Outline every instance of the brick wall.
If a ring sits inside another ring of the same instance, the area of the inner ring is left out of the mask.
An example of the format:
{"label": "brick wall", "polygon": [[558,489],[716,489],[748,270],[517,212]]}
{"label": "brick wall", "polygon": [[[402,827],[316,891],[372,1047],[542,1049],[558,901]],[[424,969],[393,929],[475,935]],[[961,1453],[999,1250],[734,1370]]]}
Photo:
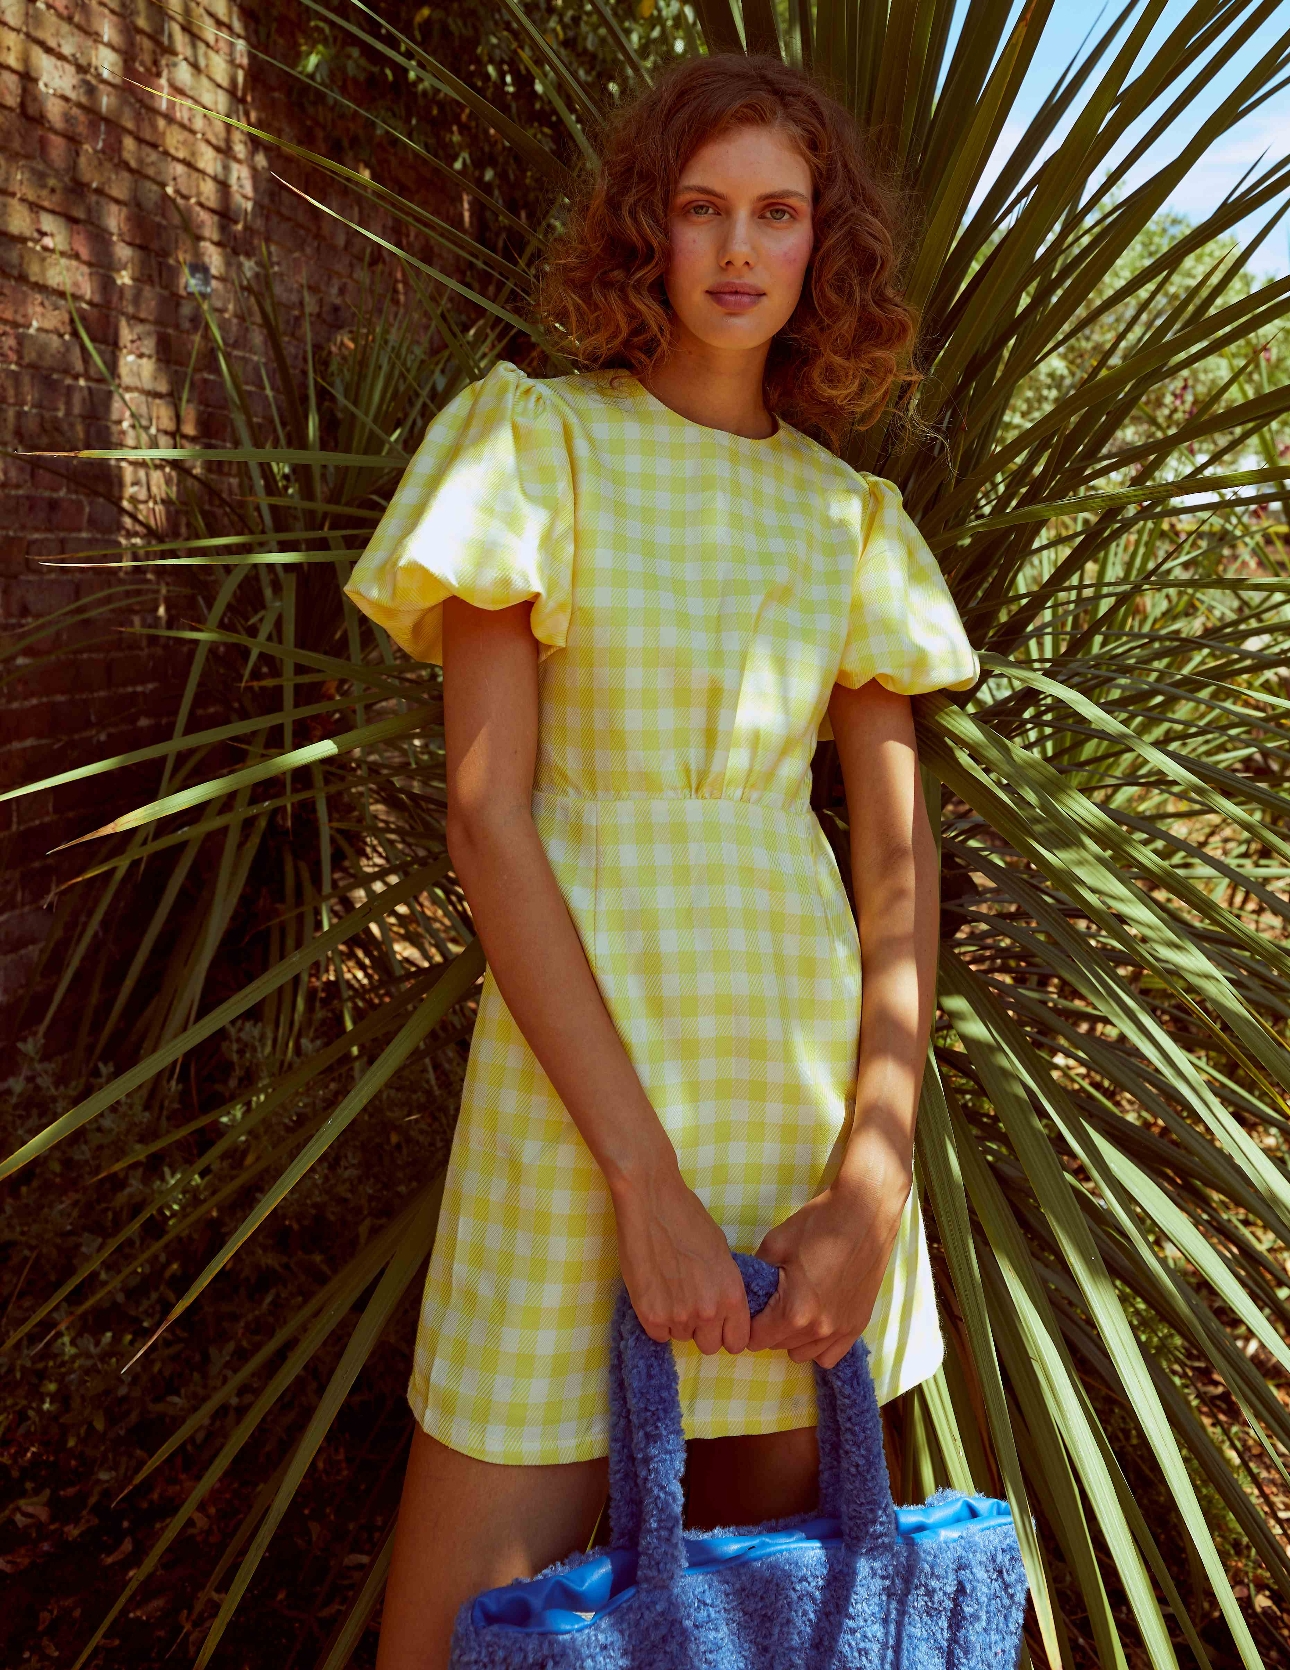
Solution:
{"label": "brick wall", "polygon": [[[343,323],[366,245],[336,221],[314,210],[272,176],[280,172],[325,200],[319,176],[239,131],[176,102],[183,97],[319,151],[344,152],[345,126],[321,100],[222,35],[242,35],[238,0],[178,0],[166,10],[148,0],[0,0],[0,447],[17,450],[174,444],[220,434],[217,378],[205,371],[183,413],[175,410],[198,313],[185,263],[202,264],[211,272],[211,301],[236,358],[253,346],[233,309],[232,275],[259,261],[265,241],[287,317],[298,316],[299,285],[308,282],[315,324],[324,332]],[[6,686],[2,789],[154,740],[166,693],[164,661],[85,622],[31,646],[25,676]],[[44,557],[107,545],[164,521],[155,475],[114,465],[48,464],[0,455],[0,639],[123,580],[97,571],[42,568]],[[90,789],[73,787],[0,806],[0,1030],[25,984],[51,920],[46,904],[61,868],[49,849],[111,815],[103,777]],[[75,330],[69,295],[103,365],[122,390],[115,395]],[[71,644],[77,651],[71,665],[39,659]],[[142,621],[157,605],[144,597],[135,618]]]}

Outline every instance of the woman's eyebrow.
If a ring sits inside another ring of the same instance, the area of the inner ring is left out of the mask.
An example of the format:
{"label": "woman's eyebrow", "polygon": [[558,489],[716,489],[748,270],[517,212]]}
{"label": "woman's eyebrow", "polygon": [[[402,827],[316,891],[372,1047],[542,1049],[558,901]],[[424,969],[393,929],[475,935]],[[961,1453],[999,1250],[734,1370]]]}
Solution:
{"label": "woman's eyebrow", "polygon": [[[774,199],[793,199],[803,202],[811,201],[807,195],[791,188],[760,193],[755,200],[759,202]],[[683,183],[677,187],[677,193],[690,192],[700,193],[728,202],[728,195],[715,188],[699,183]]]}

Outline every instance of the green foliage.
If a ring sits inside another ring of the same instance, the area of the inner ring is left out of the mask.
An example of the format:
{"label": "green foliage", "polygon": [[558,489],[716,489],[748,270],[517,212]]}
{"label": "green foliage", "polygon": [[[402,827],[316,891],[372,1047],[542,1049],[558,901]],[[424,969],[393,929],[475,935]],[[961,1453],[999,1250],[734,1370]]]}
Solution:
{"label": "green foliage", "polygon": [[[1289,1501],[1290,1103],[1286,689],[1285,388],[1276,347],[1290,281],[1253,282],[1227,234],[1250,214],[1280,212],[1290,163],[1269,163],[1195,229],[1159,217],[1177,182],[1290,68],[1288,35],[1204,118],[1192,114],[1211,50],[1232,51],[1274,8],[1257,0],[1195,0],[1148,58],[1140,52],[1161,8],[1133,0],[1107,21],[984,190],[981,183],[1054,0],[973,0],[956,35],[951,0],[700,3],[694,28],[712,49],[770,48],[825,72],[921,198],[924,233],[908,274],[928,371],[913,424],[886,419],[850,443],[850,461],[894,478],[943,562],[986,671],[971,699],[917,702],[926,791],[940,813],[943,866],[942,1017],[920,1114],[918,1155],[950,1343],[945,1368],[892,1414],[892,1440],[910,1493],[945,1479],[1008,1493],[1036,1597],[1030,1651],[1055,1666],[1276,1665],[1290,1573],[1281,1517]],[[206,319],[235,420],[236,448],[128,455],[172,468],[185,536],[147,554],[193,586],[192,675],[149,803],[105,826],[64,906],[59,978],[42,1025],[77,1001],[81,1058],[125,1067],[28,1135],[1,1170],[48,1166],[133,1097],[152,1119],[150,1142],[175,1135],[169,1086],[233,1024],[253,1020],[263,1047],[262,1093],[234,1136],[266,1144],[251,1192],[206,1105],[188,1122],[208,1189],[228,1188],[228,1228],[187,1262],[167,1322],[210,1304],[334,1155],[367,1151],[375,1101],[464,1027],[482,960],[444,854],[438,673],[402,662],[338,589],[428,415],[504,351],[541,363],[521,324],[538,227],[593,144],[598,107],[690,39],[685,8],[496,4],[459,80],[437,54],[456,50],[430,16],[327,11],[310,72],[336,89],[379,59],[405,77],[411,106],[383,110],[440,151],[428,174],[450,173],[493,201],[481,228],[451,226],[332,163],[331,171],[438,240],[442,266],[405,252],[410,312],[372,306],[337,357],[314,356],[296,378],[270,292],[258,296],[269,364],[263,393],[244,390]],[[281,1396],[294,1412],[292,1460],[254,1511],[198,1663],[208,1662],[365,1359],[414,1293],[433,1233],[437,1181],[428,1172],[348,1262],[324,1274],[277,1341],[235,1369],[260,1391],[173,1525],[176,1532]],[[1113,155],[1135,121],[1172,103],[1180,124],[1161,164],[1131,191]],[[307,1374],[331,1317],[364,1296],[364,1307],[321,1392]],[[380,1595],[379,1561],[325,1661],[344,1664]],[[846,818],[827,750],[816,764],[819,815],[838,841]],[[93,1259],[22,1321],[24,1333],[98,1277]],[[189,1444],[199,1409],[158,1454]],[[341,22],[362,60],[335,57]],[[153,1177],[146,1232],[167,1204]],[[460,128],[430,122],[444,98]]]}
{"label": "green foliage", "polygon": [[[256,1117],[275,1066],[260,1022],[237,1022],[152,1105],[141,1093],[122,1099],[15,1181],[0,1202],[0,1245],[12,1250],[8,1324],[24,1310],[32,1323],[0,1358],[0,1460],[15,1496],[42,1511],[26,1535],[3,1543],[7,1619],[1,1642],[16,1663],[23,1592],[35,1586],[53,1620],[46,1634],[73,1656],[86,1637],[71,1611],[96,1621],[238,1426],[266,1379],[256,1362],[276,1360],[335,1272],[334,1260],[361,1259],[382,1229],[444,1164],[466,1054],[463,1034],[403,1070],[366,1109],[362,1141],[338,1145],[300,1181],[266,1230],[245,1246],[234,1281],[217,1285],[125,1374],[120,1367],[154,1333],[193,1269],[216,1247],[276,1163],[335,1102],[353,1072],[344,1053],[268,1121]],[[312,1585],[302,1617],[322,1612],[315,1648],[362,1585],[364,1553],[379,1544],[406,1442],[404,1390],[410,1367],[416,1308],[407,1304],[366,1364],[348,1428],[332,1431],[321,1477],[306,1495],[273,1563],[274,1584],[302,1573]],[[110,1633],[131,1664],[149,1663],[158,1618],[164,1629],[156,1661],[177,1633],[195,1645],[211,1618],[204,1591],[223,1589],[219,1571],[239,1526],[255,1526],[263,1512],[262,1487],[292,1454],[301,1409],[318,1401],[361,1314],[357,1303],[337,1310],[292,1384],[258,1422],[243,1460],[200,1497],[170,1554],[161,1585],[138,1597]],[[0,1122],[20,1139],[37,1132],[68,1105],[68,1087],[62,1075],[24,1048],[15,1073],[0,1085]],[[307,1636],[275,1606],[263,1604],[246,1623],[285,1656]],[[197,1414],[192,1437],[170,1466],[147,1467],[185,1416]],[[69,1298],[33,1314],[27,1296],[55,1296],[78,1267],[90,1273]],[[387,1449],[393,1462],[376,1518],[364,1505],[379,1482]],[[42,1568],[61,1542],[58,1581],[47,1589]],[[322,1037],[306,1036],[298,1051],[307,1060],[326,1050]],[[334,1541],[332,1551],[314,1546],[323,1526]],[[227,1136],[227,1162],[211,1152]],[[113,1077],[104,1064],[92,1082]]]}
{"label": "green foliage", "polygon": [[[1248,255],[1230,235],[1170,260],[1176,246],[1188,238],[1192,228],[1186,218],[1167,210],[1155,216],[1083,301],[1064,340],[1020,382],[1010,401],[1000,433],[1001,439],[1017,436],[1077,389],[1117,347],[1121,335],[1143,321],[1168,328],[1169,316],[1196,286],[1203,285],[1220,265],[1235,264],[1229,294],[1248,299],[1257,283],[1245,262]],[[1231,377],[1253,378],[1256,359],[1268,368],[1268,386],[1281,386],[1288,380],[1284,338],[1275,327],[1260,336],[1240,338],[1220,352],[1186,368],[1175,380],[1164,379],[1147,390],[1117,431],[1115,443],[1121,450],[1158,440],[1195,415],[1213,398],[1224,399]],[[1145,321],[1135,319],[1144,299],[1134,284],[1147,269],[1164,259],[1165,282],[1147,299]]]}

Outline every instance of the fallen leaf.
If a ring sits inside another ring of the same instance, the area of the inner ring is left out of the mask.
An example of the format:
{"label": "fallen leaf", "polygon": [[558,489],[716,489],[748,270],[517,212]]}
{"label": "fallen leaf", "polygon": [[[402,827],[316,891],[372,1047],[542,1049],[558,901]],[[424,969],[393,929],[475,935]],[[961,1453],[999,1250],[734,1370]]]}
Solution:
{"label": "fallen leaf", "polygon": [[133,1549],[133,1535],[127,1534],[122,1543],[112,1554],[103,1557],[101,1563],[105,1566],[110,1566],[127,1556]]}

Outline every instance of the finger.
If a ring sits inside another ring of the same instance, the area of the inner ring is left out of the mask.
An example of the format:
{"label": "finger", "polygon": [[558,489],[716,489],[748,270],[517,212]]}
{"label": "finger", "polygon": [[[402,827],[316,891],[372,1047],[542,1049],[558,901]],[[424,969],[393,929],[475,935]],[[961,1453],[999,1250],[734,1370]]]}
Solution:
{"label": "finger", "polygon": [[670,1323],[666,1317],[652,1310],[636,1309],[636,1316],[643,1330],[651,1340],[660,1343],[665,1343],[672,1337]]}
{"label": "finger", "polygon": [[748,1349],[755,1352],[779,1348],[780,1340],[784,1330],[784,1306],[782,1296],[778,1291],[751,1323]]}
{"label": "finger", "polygon": [[827,1370],[834,1368],[849,1352],[857,1336],[836,1336],[815,1358],[820,1367]]}
{"label": "finger", "polygon": [[796,1290],[792,1282],[782,1279],[778,1295],[781,1301],[776,1319],[776,1326],[772,1349],[780,1349],[792,1353],[805,1347],[818,1345],[831,1336],[832,1331],[824,1328],[814,1305]]}
{"label": "finger", "polygon": [[[754,1336],[749,1347],[755,1350],[791,1350],[816,1341],[820,1336],[814,1321],[794,1314],[791,1300],[777,1296],[753,1323]],[[765,1326],[759,1333],[757,1328],[763,1317],[767,1319]]]}
{"label": "finger", "polygon": [[746,1297],[741,1290],[738,1303],[732,1303],[725,1315],[722,1326],[722,1343],[725,1350],[731,1354],[739,1354],[749,1347],[752,1324]]}
{"label": "finger", "polygon": [[835,1338],[835,1332],[816,1311],[814,1306],[792,1301],[791,1296],[786,1307],[782,1343],[781,1348],[788,1352],[792,1360],[800,1362],[814,1359],[816,1352],[826,1347]]}
{"label": "finger", "polygon": [[722,1319],[718,1317],[702,1320],[695,1328],[692,1337],[700,1352],[706,1356],[714,1355],[721,1350],[723,1333]]}

